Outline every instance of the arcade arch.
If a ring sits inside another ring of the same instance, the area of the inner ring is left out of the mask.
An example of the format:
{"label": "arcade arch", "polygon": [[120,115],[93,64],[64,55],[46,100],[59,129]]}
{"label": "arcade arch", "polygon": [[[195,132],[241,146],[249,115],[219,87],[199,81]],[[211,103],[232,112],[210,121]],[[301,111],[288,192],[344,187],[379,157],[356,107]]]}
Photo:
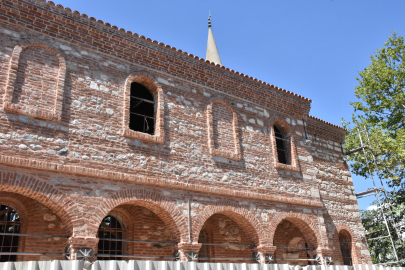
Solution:
{"label": "arcade arch", "polygon": [[309,224],[303,220],[297,217],[287,216],[283,218],[278,217],[282,220],[274,224],[273,245],[277,247],[274,255],[276,263],[285,263],[297,265],[308,265],[308,261],[305,259],[311,259],[315,253],[314,251],[319,247],[318,238],[316,234]]}
{"label": "arcade arch", "polygon": [[[164,258],[172,258],[180,238],[179,228],[174,220],[168,212],[157,204],[151,202],[140,200],[133,200],[121,204],[112,209],[100,222],[97,234],[99,239],[97,254],[101,254],[96,259],[103,260],[115,260],[128,259],[128,255],[133,259],[140,258],[144,259],[152,254],[154,256]],[[134,241],[120,241],[120,239],[129,240],[136,240]],[[150,257],[151,260],[158,259]],[[127,257],[119,257],[123,255]]]}
{"label": "arcade arch", "polygon": [[14,254],[5,256],[1,256],[0,260],[22,261],[33,260],[56,260],[64,259],[63,253],[67,244],[67,239],[70,235],[70,229],[64,222],[60,216],[51,209],[40,202],[20,194],[9,192],[0,191],[0,232],[5,233],[32,234],[39,235],[50,235],[61,236],[65,237],[38,237],[14,235],[2,235],[0,239],[0,250],[3,252],[38,252],[39,249],[42,252],[47,252],[60,253],[58,254],[46,256],[33,255],[23,256],[20,254]]}

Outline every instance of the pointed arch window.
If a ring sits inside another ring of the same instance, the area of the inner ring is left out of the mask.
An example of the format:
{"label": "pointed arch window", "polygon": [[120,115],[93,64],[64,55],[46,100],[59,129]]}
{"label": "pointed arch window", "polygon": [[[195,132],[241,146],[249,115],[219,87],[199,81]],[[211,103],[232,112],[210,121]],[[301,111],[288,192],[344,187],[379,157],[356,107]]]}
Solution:
{"label": "pointed arch window", "polygon": [[155,126],[155,105],[154,98],[152,94],[146,87],[141,84],[136,82],[132,82],[130,92],[130,115],[129,128],[132,130],[149,134],[154,136]]}
{"label": "pointed arch window", "polygon": [[[0,205],[0,233],[8,233],[19,234],[21,229],[21,224],[20,217],[17,211],[11,207],[7,205]],[[18,235],[0,235],[0,252],[18,252],[19,240],[20,240]],[[16,255],[0,255],[0,262],[12,261],[16,261],[17,257]]]}
{"label": "pointed arch window", "polygon": [[99,241],[98,246],[98,254],[111,255],[108,257],[98,257],[98,260],[121,260],[123,257],[116,257],[113,255],[123,255],[124,246],[123,245],[124,242],[117,240],[119,239],[123,239],[123,235],[125,231],[123,227],[122,220],[118,215],[109,214],[104,218],[99,227],[98,234]]}

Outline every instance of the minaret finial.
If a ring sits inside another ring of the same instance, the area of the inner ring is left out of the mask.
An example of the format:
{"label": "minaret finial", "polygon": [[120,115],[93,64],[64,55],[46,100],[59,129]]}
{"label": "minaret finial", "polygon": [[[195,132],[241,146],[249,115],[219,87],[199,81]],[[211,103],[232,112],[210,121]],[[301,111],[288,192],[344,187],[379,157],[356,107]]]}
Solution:
{"label": "minaret finial", "polygon": [[208,38],[207,45],[206,60],[208,60],[215,63],[216,64],[222,65],[219,55],[218,51],[214,38],[212,30],[211,18],[211,14],[209,12],[208,25]]}

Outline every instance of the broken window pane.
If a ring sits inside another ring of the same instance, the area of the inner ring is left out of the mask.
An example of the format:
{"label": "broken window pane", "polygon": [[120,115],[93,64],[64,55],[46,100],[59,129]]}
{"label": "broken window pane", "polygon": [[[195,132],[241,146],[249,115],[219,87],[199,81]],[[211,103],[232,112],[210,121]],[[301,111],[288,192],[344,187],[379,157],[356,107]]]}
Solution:
{"label": "broken window pane", "polygon": [[146,87],[138,83],[134,82],[131,83],[130,104],[130,112],[129,129],[136,131],[146,133],[153,135],[155,130],[155,105],[154,98],[150,91]]}
{"label": "broken window pane", "polygon": [[280,130],[277,126],[274,126],[274,130],[276,139],[276,145],[278,157],[278,161],[279,163],[288,164],[288,158],[287,147],[286,147],[288,143],[287,139],[284,137],[286,137]]}

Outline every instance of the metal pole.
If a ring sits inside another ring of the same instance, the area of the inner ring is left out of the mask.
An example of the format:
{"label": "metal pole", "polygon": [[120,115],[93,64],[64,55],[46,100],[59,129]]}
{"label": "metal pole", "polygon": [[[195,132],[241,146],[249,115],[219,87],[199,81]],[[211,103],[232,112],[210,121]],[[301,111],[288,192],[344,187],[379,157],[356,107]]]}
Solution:
{"label": "metal pole", "polygon": [[317,249],[314,247],[300,247],[284,246],[275,246],[278,248],[285,248],[300,249],[312,251]]}
{"label": "metal pole", "polygon": [[211,257],[213,258],[209,257],[200,257],[199,260],[251,260],[255,258],[252,257]]}
{"label": "metal pole", "polygon": [[173,242],[159,241],[139,240],[125,239],[105,238],[100,238],[100,240],[116,241],[119,242],[132,242],[145,243],[149,243],[166,244],[178,244],[177,242]]}
{"label": "metal pole", "polygon": [[402,243],[401,237],[398,231],[396,223],[393,216],[392,215],[392,209],[390,204],[388,200],[388,197],[386,193],[380,172],[378,164],[377,164],[373,149],[371,146],[371,142],[369,137],[369,133],[367,127],[365,127],[367,137],[370,148],[375,166],[376,166],[377,174],[379,178],[382,188],[382,192],[384,195],[386,203],[388,206],[390,210],[390,215],[396,232],[398,237],[399,242]]}
{"label": "metal pole", "polygon": [[172,256],[156,256],[138,255],[124,255],[106,254],[98,254],[95,256],[100,257],[114,257],[131,258],[153,258],[170,259],[174,259],[174,257]]}
{"label": "metal pole", "polygon": [[221,245],[226,246],[248,246],[253,248],[257,246],[253,244],[238,244],[222,243],[200,243],[203,245],[216,245],[223,246]]}
{"label": "metal pole", "polygon": [[[393,248],[393,252],[397,261],[399,261],[395,246],[391,235],[386,217],[383,209],[382,208],[381,202],[379,196],[376,196],[378,201],[379,207],[385,223],[388,233],[390,237],[391,243]],[[364,158],[365,156],[366,163],[370,177],[373,183],[375,189],[377,189],[371,170],[368,164],[369,164],[366,151],[365,151],[363,142],[361,134],[359,130],[358,124],[356,122],[356,125],[359,137],[360,142],[363,152]]]}
{"label": "metal pole", "polygon": [[192,243],[191,234],[191,213],[190,198],[189,189],[187,190],[188,204],[188,223],[189,239],[189,243]]}
{"label": "metal pole", "polygon": [[288,258],[275,258],[275,260],[288,260],[303,261],[316,261],[316,259],[302,259]]}
{"label": "metal pole", "polygon": [[12,233],[4,233],[0,232],[0,235],[18,236],[29,237],[36,237],[57,238],[70,238],[70,236],[51,235],[44,235],[32,234],[28,234]]}
{"label": "metal pole", "polygon": [[17,255],[21,256],[34,255],[45,255],[43,256],[50,255],[66,255],[66,253],[47,252],[42,253],[40,252],[39,252],[0,252],[0,255]]}

